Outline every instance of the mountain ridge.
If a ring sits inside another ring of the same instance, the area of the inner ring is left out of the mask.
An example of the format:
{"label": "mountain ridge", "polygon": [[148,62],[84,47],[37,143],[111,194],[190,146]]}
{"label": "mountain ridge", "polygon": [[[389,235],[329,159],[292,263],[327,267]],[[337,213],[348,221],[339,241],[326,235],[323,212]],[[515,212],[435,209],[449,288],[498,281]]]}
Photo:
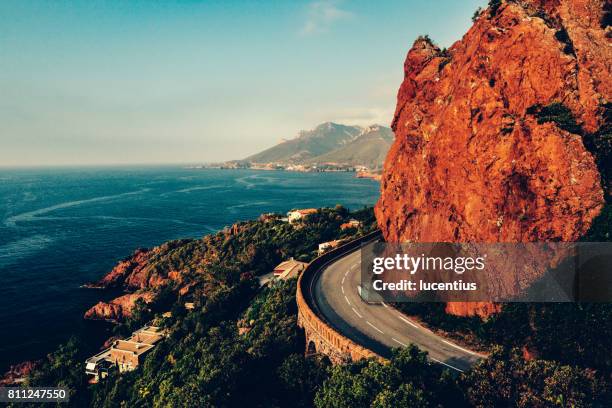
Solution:
{"label": "mountain ridge", "polygon": [[376,124],[365,127],[340,124],[332,122],[324,122],[313,129],[300,131],[295,138],[282,141],[281,143],[245,158],[241,162],[264,164],[273,163],[289,165],[302,165],[333,164],[345,166],[363,166],[372,169],[381,168],[387,152],[393,142],[394,137],[391,128]]}

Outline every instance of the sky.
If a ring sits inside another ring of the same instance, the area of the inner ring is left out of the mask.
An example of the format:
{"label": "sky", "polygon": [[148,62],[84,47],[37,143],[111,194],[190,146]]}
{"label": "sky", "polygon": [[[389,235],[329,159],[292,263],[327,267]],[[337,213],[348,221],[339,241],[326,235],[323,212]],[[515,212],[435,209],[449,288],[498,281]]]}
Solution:
{"label": "sky", "polygon": [[97,1],[61,1],[2,0],[0,6],[0,166],[95,165],[215,162],[243,158],[326,121],[365,126],[374,123],[389,125],[395,106],[397,90],[402,80],[404,58],[417,35],[428,34],[439,46],[448,47],[468,30],[475,9],[486,4],[486,0],[317,1]]}

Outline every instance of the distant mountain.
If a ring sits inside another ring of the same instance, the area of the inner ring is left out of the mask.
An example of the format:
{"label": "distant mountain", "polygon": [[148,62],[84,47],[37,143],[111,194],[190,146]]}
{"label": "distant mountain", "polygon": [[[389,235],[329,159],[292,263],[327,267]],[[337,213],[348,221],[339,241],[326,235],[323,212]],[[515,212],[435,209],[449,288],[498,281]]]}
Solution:
{"label": "distant mountain", "polygon": [[364,128],[357,126],[349,126],[330,122],[326,122],[309,131],[301,131],[297,137],[283,142],[264,151],[248,157],[243,162],[256,163],[309,164],[332,163],[347,165],[362,165],[372,168],[377,168],[381,167],[387,152],[393,140],[393,134],[391,129],[383,126],[375,125]]}
{"label": "distant mountain", "polygon": [[378,125],[374,125],[366,128],[353,140],[341,147],[332,151],[316,157],[310,160],[311,164],[332,163],[350,165],[362,165],[372,169],[376,169],[381,168],[388,151],[394,140],[394,135],[390,128]]}
{"label": "distant mountain", "polygon": [[285,141],[264,151],[246,158],[244,161],[255,163],[269,163],[273,162],[282,163],[303,163],[308,160],[336,149],[352,141],[361,133],[362,129],[356,126],[347,126],[330,122],[326,122],[316,127],[315,129],[307,131],[301,131],[297,137],[293,139]]}

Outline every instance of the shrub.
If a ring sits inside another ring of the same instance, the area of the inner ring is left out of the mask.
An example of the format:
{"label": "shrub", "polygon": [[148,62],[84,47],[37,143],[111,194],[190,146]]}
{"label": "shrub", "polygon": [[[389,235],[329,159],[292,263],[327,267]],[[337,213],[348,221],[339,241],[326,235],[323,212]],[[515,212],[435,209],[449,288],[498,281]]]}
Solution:
{"label": "shrub", "polygon": [[571,55],[575,55],[573,44],[569,35],[564,27],[561,27],[555,34],[555,38],[559,41],[564,44],[563,52],[566,54]]}
{"label": "shrub", "polygon": [[502,4],[502,0],[489,0],[489,12],[490,18],[491,18],[495,17],[498,13],[499,9],[500,8]]}
{"label": "shrub", "polygon": [[581,127],[577,124],[572,112],[566,106],[559,102],[555,102],[546,106],[534,105],[527,109],[526,113],[535,115],[539,124],[550,122],[554,122],[559,128],[574,134],[581,134]]}
{"label": "shrub", "polygon": [[475,11],[471,19],[474,24],[478,19],[479,18],[481,13],[482,13],[482,8],[480,7],[478,7]]}

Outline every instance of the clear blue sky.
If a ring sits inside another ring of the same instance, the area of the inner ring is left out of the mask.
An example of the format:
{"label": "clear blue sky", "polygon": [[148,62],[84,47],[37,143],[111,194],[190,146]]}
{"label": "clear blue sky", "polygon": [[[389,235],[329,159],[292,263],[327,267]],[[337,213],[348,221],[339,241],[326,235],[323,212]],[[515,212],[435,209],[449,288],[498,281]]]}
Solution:
{"label": "clear blue sky", "polygon": [[404,57],[418,34],[427,34],[443,47],[459,39],[471,24],[470,17],[486,0],[388,1],[262,1],[240,2],[218,1],[57,1],[2,0],[0,8],[0,166],[70,164],[183,163],[225,160],[246,156],[327,120],[349,124],[390,123],[397,90],[401,81]]}

